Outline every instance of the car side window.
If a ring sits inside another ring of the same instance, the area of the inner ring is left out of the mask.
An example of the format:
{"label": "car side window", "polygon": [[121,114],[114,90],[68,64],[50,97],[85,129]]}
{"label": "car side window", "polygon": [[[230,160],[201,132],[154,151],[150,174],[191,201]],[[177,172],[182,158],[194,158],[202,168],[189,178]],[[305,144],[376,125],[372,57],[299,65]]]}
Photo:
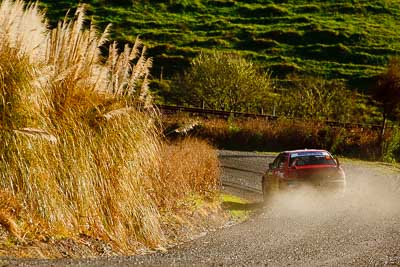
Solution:
{"label": "car side window", "polygon": [[283,154],[281,154],[279,158],[280,158],[278,165],[278,168],[282,168],[286,166],[285,165],[287,160],[287,155]]}
{"label": "car side window", "polygon": [[285,165],[287,158],[288,157],[284,154],[280,154],[274,161],[272,165],[273,165],[273,169],[279,168],[283,168]]}
{"label": "car side window", "polygon": [[272,164],[273,168],[274,169],[278,168],[281,156],[281,155],[282,154],[278,155],[275,159]]}

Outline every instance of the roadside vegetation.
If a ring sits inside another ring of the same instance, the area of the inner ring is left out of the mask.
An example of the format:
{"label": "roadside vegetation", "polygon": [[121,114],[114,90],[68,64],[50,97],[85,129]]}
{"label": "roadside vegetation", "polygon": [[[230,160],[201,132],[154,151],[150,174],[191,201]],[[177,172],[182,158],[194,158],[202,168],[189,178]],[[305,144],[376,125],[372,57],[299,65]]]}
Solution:
{"label": "roadside vegetation", "polygon": [[[270,114],[287,118],[297,118],[301,120],[329,120],[383,125],[379,138],[381,159],[396,158],[391,151],[397,151],[397,142],[392,135],[396,130],[385,131],[386,126],[396,126],[396,120],[387,113],[388,105],[381,102],[389,99],[398,99],[389,94],[382,98],[374,88],[383,88],[386,83],[382,77],[387,65],[394,66],[390,59],[396,56],[400,49],[399,29],[396,27],[400,9],[393,1],[381,0],[368,1],[358,0],[351,3],[344,1],[279,1],[271,0],[246,2],[233,0],[203,1],[185,1],[181,0],[167,1],[97,1],[87,0],[86,5],[89,13],[101,26],[112,22],[115,28],[110,34],[118,40],[133,42],[136,35],[140,34],[149,48],[148,52],[154,59],[155,66],[151,73],[150,89],[155,95],[155,102],[161,104],[186,105],[196,107]],[[50,22],[54,24],[68,9],[77,7],[74,1],[53,1],[43,0],[40,5],[48,11]]]}
{"label": "roadside vegetation", "polygon": [[[219,185],[219,170],[216,151],[204,141],[190,140],[171,144],[164,141],[161,136],[159,115],[152,105],[152,98],[148,88],[148,76],[152,61],[145,56],[145,51],[139,39],[135,40],[134,46],[125,45],[122,51],[117,48],[117,44],[108,41],[108,28],[102,33],[86,20],[84,8],[78,8],[72,19],[66,18],[50,30],[36,4],[25,6],[23,1],[3,0],[0,5],[0,201],[0,254],[9,256],[46,257],[108,255],[115,253],[132,253],[144,248],[157,248],[168,244],[169,237],[164,230],[165,214],[176,212],[186,200],[195,197],[204,201],[213,201]],[[110,43],[107,55],[101,54],[100,49],[106,42]],[[85,255],[79,253],[93,249]]]}
{"label": "roadside vegetation", "polygon": [[[171,125],[176,128],[179,125],[183,125],[191,120],[195,122],[197,126],[187,134],[199,138],[208,140],[221,149],[256,151],[274,151],[278,152],[284,150],[311,148],[320,148],[327,149],[336,155],[371,160],[379,160],[382,158],[380,142],[380,129],[358,128],[348,128],[332,127],[326,124],[322,121],[318,122],[313,120],[306,121],[284,118],[276,120],[268,121],[262,119],[230,118],[228,120],[212,118],[205,119],[199,118],[193,119],[186,116],[177,115],[165,117],[166,126]],[[386,132],[384,139],[386,146],[384,151],[385,155],[390,151],[394,151],[398,141],[392,140],[394,136],[399,136],[396,129],[391,129]]]}
{"label": "roadside vegetation", "polygon": [[182,75],[174,79],[173,89],[170,94],[170,98],[175,98],[180,105],[185,105],[200,106],[204,108],[231,111],[254,111],[266,105],[265,101],[269,101],[272,91],[273,84],[269,74],[262,71],[250,61],[246,60],[237,54],[232,54],[215,51],[210,54],[201,54],[192,61],[189,69]]}
{"label": "roadside vegetation", "polygon": [[220,198],[222,202],[222,206],[230,213],[233,219],[237,222],[242,222],[248,219],[252,210],[256,206],[254,203],[250,203],[248,200],[241,198],[237,196],[226,194],[221,194]]}
{"label": "roadside vegetation", "polygon": [[[400,48],[399,30],[396,26],[400,11],[400,7],[390,0],[354,1],[350,4],[346,1],[246,1],[227,0],[209,1],[202,0],[192,1],[177,0],[171,1],[149,1],[143,0],[123,1],[87,0],[85,4],[91,17],[101,25],[114,24],[112,36],[125,42],[133,42],[139,33],[149,48],[148,52],[154,59],[155,66],[151,73],[150,90],[155,93],[155,102],[162,104],[182,104],[191,106],[269,114],[291,118],[325,120],[379,124],[383,126],[380,136],[381,155],[390,147],[384,127],[396,125],[393,116],[386,117],[388,105],[382,103],[390,94],[383,98],[375,92],[377,81],[383,86],[385,82],[382,76],[390,59],[398,55]],[[40,5],[48,11],[50,23],[55,24],[68,9],[74,9],[77,4],[73,1],[53,1],[43,0]],[[249,65],[255,75],[245,71],[222,73],[213,61],[227,64],[234,61]],[[249,85],[260,77],[264,77],[259,90],[250,93],[244,88],[255,88]],[[234,77],[245,77],[232,81],[232,73]]]}
{"label": "roadside vegetation", "polygon": [[[231,116],[225,119],[207,118],[193,118],[182,116],[163,116],[167,137],[173,128],[185,128],[185,125],[192,125],[190,135],[205,139],[210,141],[220,148],[241,150],[274,151],[316,147],[327,149],[336,154],[372,160],[381,160],[393,162],[400,160],[400,146],[398,130],[398,116],[400,103],[399,62],[398,58],[393,57],[371,86],[373,92],[369,95],[362,94],[348,89],[344,83],[338,80],[327,80],[320,77],[301,77],[294,75],[289,77],[290,89],[282,89],[276,90],[275,84],[270,81],[259,88],[266,88],[261,92],[255,90],[239,98],[246,99],[247,107],[236,110],[254,113],[265,113],[275,115],[276,120],[248,119]],[[246,83],[257,79],[249,75],[242,80],[234,78],[222,71],[216,71],[215,65],[224,60],[218,59],[213,65],[203,59],[192,64],[202,63],[207,75],[200,71],[194,71],[205,81],[200,85],[193,85],[186,87],[189,83],[183,83],[180,88],[189,95],[194,92],[208,86],[208,82],[227,81],[223,88],[228,88],[232,84],[242,88],[246,88]],[[218,95],[223,90],[218,90],[219,86],[211,86],[206,95],[217,95],[216,99],[223,100],[232,95],[229,91]],[[360,126],[345,127],[331,126],[328,122],[341,123],[356,123]],[[191,75],[192,67],[189,72],[184,74],[184,78]],[[236,94],[242,93],[241,89],[235,89]],[[214,98],[204,96],[205,101]],[[212,62],[213,55],[208,59]],[[261,103],[256,101],[262,99]],[[245,73],[245,69],[240,72]]]}
{"label": "roadside vegetation", "polygon": [[[333,2],[317,1],[313,4],[303,1],[255,1],[245,2],[230,0],[206,1],[110,1],[106,0],[86,1],[86,10],[93,21],[86,20],[85,9],[74,1],[44,1],[39,5],[48,11],[50,21],[48,25],[38,3],[26,5],[26,1],[3,0],[0,4],[0,223],[0,254],[33,257],[77,256],[82,247],[95,249],[82,256],[96,254],[132,253],[145,249],[161,249],[177,236],[175,230],[186,223],[202,204],[211,209],[193,218],[198,221],[218,206],[219,170],[217,154],[209,142],[223,148],[272,151],[310,147],[326,148],[336,154],[362,158],[395,161],[400,159],[400,136],[397,125],[399,109],[399,61],[394,57],[385,68],[388,58],[400,50],[399,30],[395,20],[400,14],[400,9],[390,1],[339,1]],[[244,120],[237,118],[203,120],[193,131],[194,138],[166,141],[160,133],[170,123],[176,125],[181,118],[162,118],[153,104],[157,103],[180,104],[226,110],[273,114],[282,117],[276,121]],[[364,128],[343,129],[326,126],[321,120],[338,120],[344,122],[381,123],[381,131]],[[141,35],[149,49],[145,49],[137,35]],[[121,42],[112,42],[110,36]]]}
{"label": "roadside vegetation", "polygon": [[[177,73],[187,69],[192,59],[202,51],[218,50],[237,53],[271,71],[273,77],[284,83],[288,74],[296,73],[301,76],[317,76],[329,79],[342,79],[352,88],[357,88],[365,91],[373,78],[381,72],[389,57],[398,54],[400,50],[400,37],[398,23],[400,8],[395,0],[320,1],[293,0],[283,1],[274,0],[254,1],[224,0],[197,0],[193,1],[181,0],[128,0],[118,1],[96,0],[85,0],[90,15],[101,25],[113,24],[112,37],[122,42],[134,42],[136,36],[140,35],[149,49],[149,54],[154,58],[155,66],[152,71],[154,77],[168,79]],[[41,6],[48,9],[48,13],[51,23],[55,23],[62,18],[67,10],[76,7],[78,1],[66,0],[62,1],[42,0]]]}

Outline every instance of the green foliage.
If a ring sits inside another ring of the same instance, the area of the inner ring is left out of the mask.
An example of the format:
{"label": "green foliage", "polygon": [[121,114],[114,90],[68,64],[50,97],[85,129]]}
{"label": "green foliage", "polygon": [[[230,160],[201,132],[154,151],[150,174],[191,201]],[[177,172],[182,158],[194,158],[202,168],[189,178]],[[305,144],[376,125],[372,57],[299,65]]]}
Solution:
{"label": "green foliage", "polygon": [[383,117],[393,120],[400,120],[400,58],[392,58],[388,64],[386,72],[382,73],[378,78],[378,80],[374,89],[373,95],[376,100],[381,103],[383,111]]}
{"label": "green foliage", "polygon": [[161,103],[165,102],[164,99],[169,99],[170,102],[166,104],[174,104],[175,96],[171,91],[171,82],[168,80],[152,80],[150,84],[149,85],[152,89],[153,90],[155,99],[154,99],[156,103]]}
{"label": "green foliage", "polygon": [[339,121],[352,121],[355,110],[355,102],[356,94],[351,92],[345,88],[344,84],[338,81],[328,81],[321,78],[315,78],[309,77],[305,78],[293,77],[291,81],[293,89],[286,92],[282,93],[278,106],[280,113],[292,117],[301,117],[309,119],[327,119]]}
{"label": "green foliage", "polygon": [[236,54],[231,54],[214,51],[213,53],[207,54],[203,53],[193,60],[191,64],[191,68],[184,74],[177,84],[175,89],[182,98],[185,103],[199,107],[203,106],[207,108],[232,111],[246,111],[253,110],[261,106],[268,96],[272,87],[272,83],[268,73],[261,73],[253,63],[243,58]]}
{"label": "green foliage", "polygon": [[301,5],[297,6],[295,10],[297,14],[298,13],[316,13],[320,12],[321,8],[319,5],[315,4],[304,4],[306,5]]}
{"label": "green foliage", "polygon": [[340,129],[338,133],[334,137],[332,141],[333,141],[331,145],[330,146],[330,151],[335,154],[340,153],[340,151],[338,151],[341,145],[346,141],[347,135],[347,130],[345,129]]}
{"label": "green foliage", "polygon": [[400,162],[400,131],[398,127],[394,127],[392,131],[391,136],[389,139],[384,142],[384,149],[383,160],[387,162]]}
{"label": "green foliage", "polygon": [[252,205],[246,200],[241,198],[237,196],[225,194],[221,194],[220,199],[222,203],[222,207],[223,209],[228,211],[233,219],[237,221],[244,221],[249,217],[251,210]]}
{"label": "green foliage", "polygon": [[[112,38],[122,42],[133,42],[136,36],[140,35],[149,49],[148,53],[154,58],[157,68],[163,67],[164,77],[168,79],[188,68],[190,60],[204,50],[212,50],[216,48],[238,53],[245,57],[249,55],[266,69],[273,70],[272,75],[282,81],[286,80],[286,75],[294,71],[300,74],[342,79],[352,86],[361,89],[367,89],[368,83],[383,70],[388,58],[400,52],[400,29],[397,25],[400,12],[400,6],[395,2],[384,0],[324,1],[288,0],[284,1],[272,0],[249,0],[245,1],[229,0],[153,0],[87,0],[88,12],[101,27],[109,23],[113,24]],[[64,17],[65,12],[76,7],[78,1],[68,0],[57,1],[42,0],[41,5],[48,10],[50,20],[53,24]],[[161,51],[159,47],[167,44],[177,49]],[[160,69],[153,69],[153,75],[158,77]],[[193,53],[185,53],[189,49]]]}
{"label": "green foliage", "polygon": [[279,5],[273,4],[269,5],[262,5],[258,6],[252,5],[244,5],[238,8],[238,13],[240,16],[249,17],[268,17],[281,16],[288,15],[288,10],[284,7]]}
{"label": "green foliage", "polygon": [[163,0],[165,1],[160,1],[158,2],[163,2],[167,5],[167,10],[171,12],[175,12],[177,13],[190,11],[188,12],[198,12],[202,11],[203,5],[202,7],[201,1],[197,0]]}
{"label": "green foliage", "polygon": [[238,133],[239,131],[240,133],[240,129],[236,123],[235,125],[235,120],[233,115],[230,115],[227,121],[228,123],[228,130],[230,135],[234,135]]}

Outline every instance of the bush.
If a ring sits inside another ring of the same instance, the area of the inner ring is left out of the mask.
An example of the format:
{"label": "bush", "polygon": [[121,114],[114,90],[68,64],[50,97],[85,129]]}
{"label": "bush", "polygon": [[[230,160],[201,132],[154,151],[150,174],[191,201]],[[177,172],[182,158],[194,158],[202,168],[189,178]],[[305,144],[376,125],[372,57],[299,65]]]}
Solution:
{"label": "bush", "polygon": [[279,115],[309,119],[316,119],[340,121],[352,121],[355,110],[355,100],[357,99],[357,95],[346,88],[344,84],[339,81],[328,81],[321,78],[310,78],[312,77],[303,78],[292,76],[290,79],[292,80],[293,88],[282,93],[278,105]]}
{"label": "bush", "polygon": [[383,160],[387,162],[400,162],[400,132],[398,128],[399,127],[395,127],[391,132],[389,139],[384,142],[383,147],[384,148],[383,155]]}
{"label": "bush", "polygon": [[248,61],[236,54],[229,54],[215,51],[209,54],[202,53],[192,61],[190,69],[181,78],[176,80],[176,91],[187,104],[199,107],[203,106],[207,108],[234,111],[245,111],[253,110],[261,106],[268,97],[272,87],[272,83],[268,73],[261,73],[252,62]]}
{"label": "bush", "polygon": [[395,57],[390,59],[386,70],[378,76],[376,83],[373,89],[373,96],[380,104],[382,109],[382,113],[384,120],[389,119],[395,121],[400,120],[400,58]]}

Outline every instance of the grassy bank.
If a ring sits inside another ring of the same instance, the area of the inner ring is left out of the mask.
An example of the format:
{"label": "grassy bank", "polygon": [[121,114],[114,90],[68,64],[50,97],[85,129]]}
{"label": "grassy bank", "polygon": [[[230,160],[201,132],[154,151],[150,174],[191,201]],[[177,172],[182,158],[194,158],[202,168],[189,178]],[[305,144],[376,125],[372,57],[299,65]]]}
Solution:
{"label": "grassy bank", "polygon": [[238,222],[242,222],[248,219],[252,210],[258,204],[251,203],[247,200],[234,195],[225,194],[221,194],[220,198],[222,202],[222,207],[228,211],[230,215],[233,220]]}
{"label": "grassy bank", "polygon": [[9,256],[48,257],[102,255],[134,253],[143,248],[156,248],[167,244],[169,238],[163,227],[163,214],[178,211],[179,205],[194,195],[198,198],[212,200],[217,189],[219,172],[217,156],[212,147],[201,141],[191,140],[176,144],[167,144],[161,139],[158,113],[153,109],[151,96],[148,90],[148,76],[152,61],[146,58],[141,43],[137,39],[133,47],[125,46],[124,51],[119,51],[115,43],[111,43],[107,57],[101,54],[99,48],[107,41],[108,32],[100,33],[86,20],[83,9],[78,9],[73,20],[66,19],[50,31],[36,5],[24,6],[24,2],[4,0],[0,5],[0,33],[3,38],[0,44],[0,227],[1,231],[0,254]]}
{"label": "grassy bank", "polygon": [[[346,1],[279,1],[275,0],[253,1],[222,0],[212,1],[199,0],[195,1],[176,0],[169,1],[111,1],[87,0],[88,10],[95,20],[103,25],[110,23],[114,24],[113,37],[124,42],[132,42],[139,33],[149,48],[149,52],[154,58],[156,65],[152,72],[155,77],[168,77],[188,67],[190,60],[202,50],[214,50],[235,51],[254,60],[264,67],[272,70],[273,76],[284,82],[286,74],[297,73],[346,80],[351,86],[365,89],[372,78],[382,71],[388,57],[398,54],[400,47],[398,20],[400,9],[396,1],[381,0],[365,1],[366,0]],[[76,7],[76,1],[60,1],[42,0],[42,6],[48,9],[49,18],[53,23],[63,17],[67,9]]]}

